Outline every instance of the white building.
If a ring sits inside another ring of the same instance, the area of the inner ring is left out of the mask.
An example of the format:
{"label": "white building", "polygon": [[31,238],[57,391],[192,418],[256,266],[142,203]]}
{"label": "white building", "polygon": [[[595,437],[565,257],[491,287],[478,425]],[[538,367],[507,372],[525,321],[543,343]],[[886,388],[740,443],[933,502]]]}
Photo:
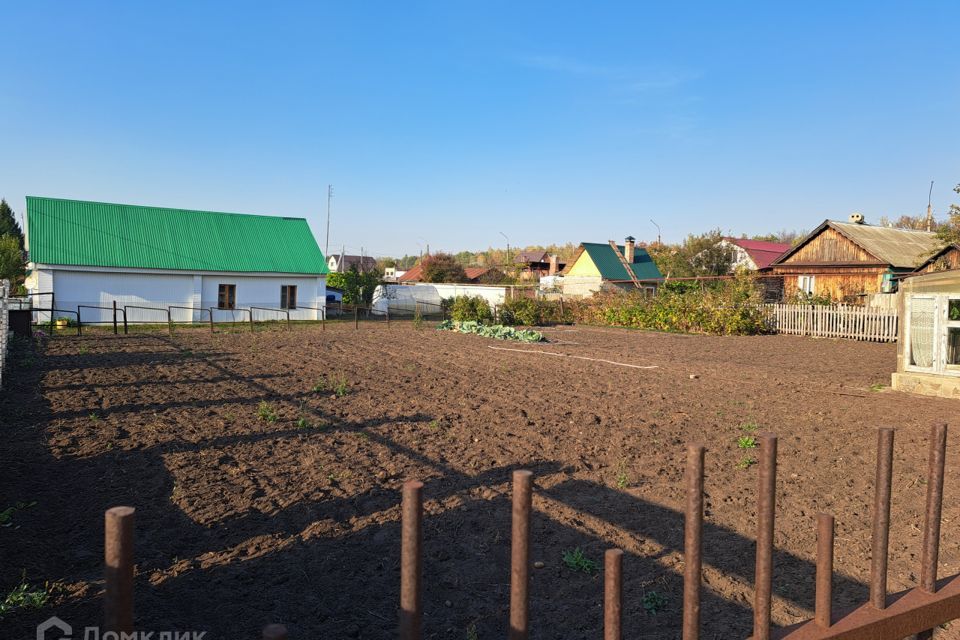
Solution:
{"label": "white building", "polygon": [[291,319],[309,320],[321,318],[326,300],[327,263],[305,219],[100,203],[27,196],[27,244],[29,257],[27,286],[38,308],[55,308],[54,317],[74,317],[78,309],[83,323],[110,321],[114,302],[121,309],[127,306],[127,320],[133,322],[166,322],[168,307],[173,321],[213,321],[248,320],[250,312],[257,321],[286,316],[274,310],[289,310]]}

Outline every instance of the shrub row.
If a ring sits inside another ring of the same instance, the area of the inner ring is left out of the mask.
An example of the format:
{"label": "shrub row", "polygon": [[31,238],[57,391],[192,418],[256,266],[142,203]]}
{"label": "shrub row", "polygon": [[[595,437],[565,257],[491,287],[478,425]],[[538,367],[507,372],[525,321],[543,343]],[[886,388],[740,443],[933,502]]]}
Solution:
{"label": "shrub row", "polygon": [[[558,302],[524,298],[507,301],[497,308],[497,322],[509,326],[541,326],[573,322],[573,314]],[[494,321],[493,311],[485,299],[479,296],[458,296],[444,301],[444,307],[449,313],[449,317],[456,322],[475,322],[488,325]]]}
{"label": "shrub row", "polygon": [[659,331],[727,335],[750,335],[767,332],[767,324],[760,306],[760,294],[752,282],[745,278],[738,278],[701,290],[678,290],[662,289],[655,297],[636,292],[601,293],[571,305],[575,321],[580,323],[619,326]]}

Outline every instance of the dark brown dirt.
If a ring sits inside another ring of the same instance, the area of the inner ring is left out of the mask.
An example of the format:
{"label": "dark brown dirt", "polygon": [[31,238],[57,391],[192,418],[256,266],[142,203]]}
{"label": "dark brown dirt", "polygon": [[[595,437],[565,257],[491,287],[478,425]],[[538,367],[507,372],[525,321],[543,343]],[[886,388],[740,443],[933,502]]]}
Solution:
{"label": "dark brown dirt", "polygon": [[[425,481],[425,635],[432,638],[503,638],[506,634],[509,570],[509,480],[512,469],[529,468],[536,473],[533,558],[546,566],[533,571],[531,613],[534,638],[600,638],[602,577],[566,568],[562,552],[578,547],[597,563],[610,545],[624,548],[625,633],[632,638],[678,638],[681,600],[682,480],[685,442],[707,444],[704,638],[743,638],[750,632],[757,467],[738,468],[738,461],[757,453],[736,447],[748,424],[780,435],[774,617],[781,625],[807,617],[812,611],[816,512],[829,511],[837,516],[836,604],[849,605],[866,600],[876,426],[896,426],[890,590],[908,588],[918,581],[928,429],[934,421],[956,421],[958,402],[870,389],[889,382],[896,346],[788,337],[692,337],[584,327],[548,330],[552,345],[520,345],[397,324],[257,333],[100,336],[53,339],[33,360],[17,350],[0,401],[3,435],[0,463],[1,509],[20,501],[38,503],[13,514],[13,525],[0,530],[3,565],[0,586],[6,594],[24,575],[34,584],[50,581],[56,595],[45,609],[13,613],[0,622],[3,638],[32,638],[35,623],[55,614],[80,628],[100,621],[103,510],[118,503],[136,506],[136,620],[140,630],[204,630],[211,639],[253,639],[266,622],[285,622],[293,640],[395,637],[399,591],[399,489],[407,477]],[[960,531],[957,477],[960,425],[950,435],[940,574],[960,572]],[[634,369],[603,362],[497,350],[490,347],[564,353],[658,368]],[[348,381],[347,395],[313,390],[319,379]],[[261,402],[278,417],[273,423],[258,416]],[[665,600],[658,612],[644,609],[658,596]]]}

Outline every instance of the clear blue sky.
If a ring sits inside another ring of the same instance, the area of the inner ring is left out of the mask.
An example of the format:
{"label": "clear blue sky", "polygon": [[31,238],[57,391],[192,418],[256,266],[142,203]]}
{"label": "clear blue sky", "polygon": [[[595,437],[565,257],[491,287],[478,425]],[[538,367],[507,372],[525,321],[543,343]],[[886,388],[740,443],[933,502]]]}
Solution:
{"label": "clear blue sky", "polygon": [[307,217],[323,247],[327,183],[335,184],[331,245],[380,255],[418,252],[420,245],[455,250],[503,246],[502,230],[517,245],[655,237],[654,218],[668,241],[715,227],[737,234],[809,228],[859,210],[869,219],[924,211],[929,180],[934,179],[934,209],[944,213],[960,174],[960,2],[857,2],[563,3],[445,1],[430,5],[404,2],[272,3],[4,2],[0,6],[0,145],[0,192],[20,214],[25,194]]}

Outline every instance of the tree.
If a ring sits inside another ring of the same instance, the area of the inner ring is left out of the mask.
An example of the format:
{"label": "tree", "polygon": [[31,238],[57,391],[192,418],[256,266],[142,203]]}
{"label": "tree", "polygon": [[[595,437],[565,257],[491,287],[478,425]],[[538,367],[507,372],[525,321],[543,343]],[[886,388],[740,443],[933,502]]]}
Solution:
{"label": "tree", "polygon": [[10,281],[15,286],[22,283],[25,275],[25,263],[23,257],[23,252],[17,237],[12,235],[0,235],[0,279],[5,279]]}
{"label": "tree", "polygon": [[24,237],[20,226],[16,220],[13,210],[8,204],[5,199],[0,199],[0,236],[12,236],[16,238],[21,252],[24,248]]}
{"label": "tree", "polygon": [[668,278],[728,275],[731,271],[736,255],[734,248],[721,242],[724,238],[719,228],[706,233],[697,235],[690,234],[682,244],[669,245],[665,244],[650,245],[647,249],[662,275]]}
{"label": "tree", "polygon": [[354,265],[349,270],[343,273],[329,273],[327,280],[327,286],[343,290],[343,302],[347,304],[371,304],[375,288],[381,283],[381,274],[371,271],[360,273]]}
{"label": "tree", "polygon": [[[927,219],[926,215],[916,216],[906,215],[902,215],[895,219],[891,219],[886,216],[881,216],[879,220],[879,226],[888,227],[899,229],[925,231],[927,230]],[[934,221],[931,231],[935,231],[939,228],[940,224]]]}
{"label": "tree", "polygon": [[749,238],[753,240],[795,245],[804,237],[807,235],[807,231],[801,231],[782,229],[780,231],[772,233],[759,235],[754,235]]}
{"label": "tree", "polygon": [[[944,245],[953,244],[960,244],[960,205],[955,204],[951,204],[948,213],[948,220],[940,225],[937,230],[937,237]],[[953,190],[960,195],[960,183]]]}
{"label": "tree", "polygon": [[447,253],[437,253],[432,255],[425,257],[421,263],[423,268],[422,273],[422,278],[424,282],[435,283],[461,283],[467,281],[466,274],[463,265],[459,263],[455,257]]}

